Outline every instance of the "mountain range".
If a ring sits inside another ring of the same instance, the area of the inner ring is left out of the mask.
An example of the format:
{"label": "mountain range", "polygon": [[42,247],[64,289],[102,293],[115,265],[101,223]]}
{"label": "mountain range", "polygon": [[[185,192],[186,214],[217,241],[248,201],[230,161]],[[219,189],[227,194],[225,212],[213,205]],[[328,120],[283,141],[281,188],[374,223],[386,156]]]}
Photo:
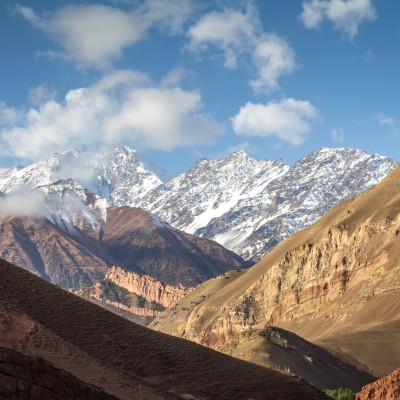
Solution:
{"label": "mountain range", "polygon": [[21,203],[20,198],[33,188],[37,188],[36,202],[39,213],[68,234],[77,226],[96,232],[101,231],[102,221],[106,219],[107,209],[110,205],[136,207],[146,209],[179,230],[213,240],[240,255],[247,260],[256,261],[286,237],[314,222],[333,206],[362,192],[380,181],[398,163],[386,157],[353,149],[321,149],[313,152],[290,167],[281,160],[255,160],[240,150],[221,160],[200,160],[186,172],[169,180],[166,173],[136,151],[124,146],[105,152],[86,155],[73,150],[58,154],[24,168],[20,167],[0,171],[0,192],[6,195],[12,194],[10,211],[26,214],[35,204],[20,210],[15,205]]}

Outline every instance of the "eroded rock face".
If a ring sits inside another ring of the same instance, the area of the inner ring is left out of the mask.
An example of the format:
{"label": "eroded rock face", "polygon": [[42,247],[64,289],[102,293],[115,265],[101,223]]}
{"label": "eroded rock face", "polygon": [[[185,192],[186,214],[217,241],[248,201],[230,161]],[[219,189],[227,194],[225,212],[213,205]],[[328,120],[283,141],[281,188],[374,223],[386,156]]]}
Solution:
{"label": "eroded rock face", "polygon": [[24,355],[16,351],[4,348],[0,348],[0,399],[21,400],[63,400],[67,399],[86,400],[116,400],[115,397],[105,393],[101,389],[83,382],[73,376],[65,371],[56,368],[47,362],[40,358]]}
{"label": "eroded rock face", "polygon": [[180,284],[178,285],[173,285],[165,284],[149,276],[136,274],[136,273],[127,271],[119,267],[113,266],[107,273],[105,277],[108,280],[125,289],[142,297],[149,302],[155,302],[167,308],[173,305],[193,289],[194,288],[187,288]]}
{"label": "eroded rock face", "polygon": [[372,399],[377,400],[396,399],[400,399],[400,369],[397,369],[391,374],[368,385],[364,386],[360,392],[356,396],[356,400],[365,400]]}

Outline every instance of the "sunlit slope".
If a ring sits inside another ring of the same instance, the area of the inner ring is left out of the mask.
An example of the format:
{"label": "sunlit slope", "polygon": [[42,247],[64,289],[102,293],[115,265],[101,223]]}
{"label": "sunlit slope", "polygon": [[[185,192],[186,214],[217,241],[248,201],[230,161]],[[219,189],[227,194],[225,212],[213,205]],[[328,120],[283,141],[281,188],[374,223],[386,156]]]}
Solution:
{"label": "sunlit slope", "polygon": [[213,279],[205,283],[185,298],[174,308],[153,323],[154,328],[217,348],[225,347],[238,335],[250,329],[263,329],[265,324],[273,324],[292,331],[309,340],[318,341],[327,346],[337,347],[371,368],[377,375],[389,373],[400,364],[400,331],[399,326],[400,314],[400,170],[398,167],[375,187],[351,200],[341,204],[334,208],[313,225],[285,240],[248,271],[226,278],[220,278],[218,286]]}

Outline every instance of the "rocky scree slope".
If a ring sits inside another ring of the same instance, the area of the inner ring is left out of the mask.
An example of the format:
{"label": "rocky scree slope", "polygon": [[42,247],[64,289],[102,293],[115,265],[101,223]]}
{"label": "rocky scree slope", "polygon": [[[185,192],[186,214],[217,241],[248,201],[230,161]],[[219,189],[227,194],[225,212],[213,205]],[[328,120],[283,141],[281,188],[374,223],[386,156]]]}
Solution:
{"label": "rocky scree slope", "polygon": [[130,322],[37,277],[29,272],[0,260],[0,347],[11,348],[27,356],[42,358],[56,368],[73,375],[83,382],[99,387],[119,399],[140,399],[144,400],[171,399],[222,399],[287,400],[291,399],[306,400],[329,399],[326,395],[299,378],[282,374],[220,353],[191,342],[160,333]]}
{"label": "rocky scree slope", "polygon": [[397,369],[390,374],[362,388],[360,392],[356,394],[356,400],[361,400],[378,399],[383,400],[396,399],[400,399],[400,369]]}
{"label": "rocky scree slope", "polygon": [[212,279],[197,288],[151,324],[153,328],[198,342],[222,350],[240,335],[252,329],[262,330],[266,324],[272,324],[291,331],[312,342],[349,356],[368,367],[376,377],[391,373],[400,363],[400,263],[400,168],[396,168],[378,185],[353,199],[336,206],[317,222],[283,241],[253,267],[241,273],[232,274],[222,279]]}

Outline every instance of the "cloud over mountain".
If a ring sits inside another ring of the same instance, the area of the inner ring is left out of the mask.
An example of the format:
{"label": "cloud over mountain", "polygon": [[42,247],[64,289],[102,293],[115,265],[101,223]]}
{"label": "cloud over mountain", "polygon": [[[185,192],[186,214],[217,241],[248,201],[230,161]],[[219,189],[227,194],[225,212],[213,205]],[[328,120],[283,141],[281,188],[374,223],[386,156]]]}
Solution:
{"label": "cloud over mountain", "polygon": [[0,111],[7,116],[5,122],[13,120],[14,125],[4,124],[0,121],[0,142],[2,146],[2,154],[30,160],[36,160],[51,153],[73,147],[82,149],[127,143],[137,147],[170,150],[178,146],[205,145],[211,144],[218,130],[218,125],[203,114],[201,95],[199,91],[186,91],[178,87],[165,87],[152,84],[146,75],[130,70],[118,70],[106,75],[91,86],[70,90],[62,101],[49,100],[36,107],[24,112],[11,109],[4,105]]}

